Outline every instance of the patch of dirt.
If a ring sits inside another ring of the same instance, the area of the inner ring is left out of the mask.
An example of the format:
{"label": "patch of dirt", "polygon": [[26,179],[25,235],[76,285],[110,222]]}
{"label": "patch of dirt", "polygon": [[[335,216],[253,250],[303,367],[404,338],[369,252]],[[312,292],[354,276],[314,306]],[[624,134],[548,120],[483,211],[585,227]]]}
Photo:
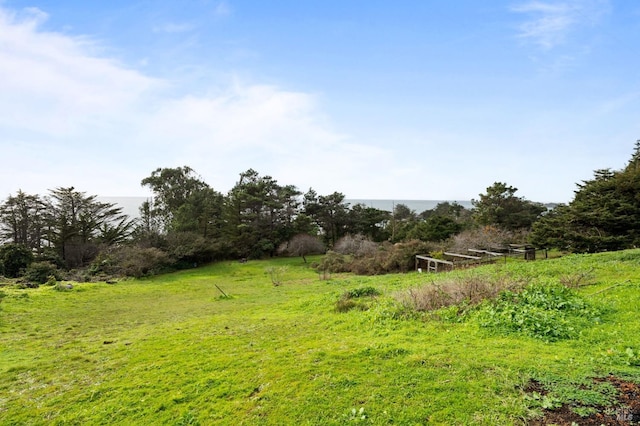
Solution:
{"label": "patch of dirt", "polygon": [[[567,425],[592,426],[590,425],[599,426],[603,425],[610,426],[623,426],[640,425],[640,384],[627,381],[612,376],[600,379],[596,379],[596,381],[607,381],[613,385],[618,391],[617,402],[611,406],[605,407],[596,407],[599,411],[586,417],[582,417],[572,411],[570,406],[566,404],[558,408],[545,410],[542,418],[533,419],[526,424],[533,426],[554,425],[563,426]],[[546,394],[546,391],[540,383],[533,381],[524,389],[528,393],[537,392],[542,395]]]}

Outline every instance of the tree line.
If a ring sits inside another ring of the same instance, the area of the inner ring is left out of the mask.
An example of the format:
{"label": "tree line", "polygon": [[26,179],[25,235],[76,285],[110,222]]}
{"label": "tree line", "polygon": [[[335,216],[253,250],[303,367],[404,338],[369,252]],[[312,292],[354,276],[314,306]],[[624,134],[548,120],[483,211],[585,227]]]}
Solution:
{"label": "tree line", "polygon": [[376,244],[394,244],[409,241],[422,241],[442,245],[458,243],[466,237],[470,244],[493,244],[477,236],[491,233],[510,238],[544,247],[580,252],[621,249],[637,245],[640,236],[640,147],[638,142],[631,160],[622,171],[597,170],[593,179],[579,183],[573,202],[551,209],[516,195],[517,189],[502,182],[496,182],[471,202],[474,208],[468,209],[457,203],[442,202],[433,209],[418,213],[399,203],[391,213],[361,204],[349,205],[340,191],[322,196],[311,188],[303,193],[292,185],[282,185],[270,176],[262,176],[252,168],[243,172],[231,190],[224,194],[211,187],[190,167],[158,168],[140,182],[154,195],[140,206],[140,216],[134,219],[127,217],[117,205],[99,201],[98,197],[69,187],[55,188],[45,195],[29,194],[19,191],[0,204],[0,272],[7,276],[19,276],[33,263],[45,270],[44,263],[52,268],[69,270],[84,268],[90,273],[144,275],[172,268],[182,268],[222,259],[252,259],[285,254],[302,256],[340,247],[340,240],[350,236]]}

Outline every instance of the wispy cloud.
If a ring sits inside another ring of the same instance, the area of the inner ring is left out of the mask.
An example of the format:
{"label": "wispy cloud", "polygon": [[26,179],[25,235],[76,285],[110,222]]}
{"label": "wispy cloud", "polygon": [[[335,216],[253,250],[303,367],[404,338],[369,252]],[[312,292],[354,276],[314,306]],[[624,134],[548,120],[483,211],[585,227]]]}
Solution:
{"label": "wispy cloud", "polygon": [[95,52],[101,51],[85,39],[41,30],[38,25],[44,18],[37,13],[11,14],[0,8],[0,131],[4,165],[0,171],[0,198],[20,188],[28,192],[42,193],[54,186],[83,185],[82,190],[103,195],[135,195],[141,193],[140,180],[157,167],[188,165],[196,169],[217,189],[225,191],[232,187],[239,173],[249,168],[272,175],[282,182],[306,189],[312,185],[321,193],[337,190],[355,192],[355,182],[363,179],[376,180],[365,176],[369,170],[389,163],[390,154],[385,150],[366,147],[334,129],[317,104],[317,97],[310,93],[286,90],[277,86],[247,83],[238,79],[195,93],[175,95],[170,82],[148,76]]}
{"label": "wispy cloud", "polygon": [[225,1],[224,0],[219,2],[215,5],[213,12],[214,12],[214,16],[219,17],[219,18],[226,17],[232,14],[232,9],[229,4]]}
{"label": "wispy cloud", "polygon": [[529,18],[518,26],[518,37],[531,42],[543,49],[548,50],[564,43],[573,31],[583,26],[595,25],[609,9],[609,0],[578,0],[556,1],[542,1],[534,0],[528,2],[515,5],[510,8],[512,12],[525,15]]}
{"label": "wispy cloud", "polygon": [[195,25],[191,23],[183,23],[169,22],[161,25],[158,25],[153,28],[153,31],[159,33],[182,33],[191,31],[195,29]]}

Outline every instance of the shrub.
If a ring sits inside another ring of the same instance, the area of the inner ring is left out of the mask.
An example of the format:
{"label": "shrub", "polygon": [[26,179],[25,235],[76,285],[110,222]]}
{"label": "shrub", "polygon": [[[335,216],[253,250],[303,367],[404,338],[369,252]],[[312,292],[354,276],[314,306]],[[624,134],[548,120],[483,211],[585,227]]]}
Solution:
{"label": "shrub", "polygon": [[315,254],[320,254],[325,252],[325,246],[318,238],[307,234],[297,234],[287,242],[283,243],[278,249],[278,253],[293,256],[301,256],[306,264],[306,255]]}
{"label": "shrub", "polygon": [[102,252],[94,261],[90,268],[90,272],[95,275],[100,274],[105,274],[111,276],[129,276],[137,278],[162,272],[168,268],[171,263],[168,255],[160,249],[154,248],[144,248],[136,246],[118,246]]}
{"label": "shrub", "polygon": [[491,226],[484,226],[482,228],[467,230],[460,233],[452,238],[448,249],[461,253],[465,253],[470,248],[480,249],[497,250],[506,247],[510,244],[522,243],[526,243],[528,238],[528,232],[523,230],[519,231],[509,231]]}
{"label": "shrub", "polygon": [[320,272],[337,273],[342,272],[346,272],[349,270],[347,260],[343,254],[337,253],[333,251],[328,251],[327,253],[319,263],[316,269]]}
{"label": "shrub", "polygon": [[348,266],[349,271],[356,274],[361,275],[376,275],[386,273],[382,263],[382,259],[385,253],[380,253],[376,256],[366,257],[353,259]]}
{"label": "shrub", "polygon": [[357,251],[351,259],[340,253],[329,251],[317,268],[321,272],[352,272],[361,275],[372,275],[399,272],[406,272],[413,269],[415,264],[415,255],[427,252],[433,247],[433,243],[428,243],[417,240],[408,241],[408,242],[392,244],[388,243],[378,245],[375,251],[366,251],[366,256],[364,251]]}
{"label": "shrub", "polygon": [[265,271],[270,277],[271,281],[274,286],[278,286],[282,284],[283,278],[285,274],[288,270],[288,266],[279,266],[281,267],[270,266],[265,269]]}
{"label": "shrub", "polygon": [[168,255],[175,267],[180,268],[191,268],[194,264],[207,263],[215,260],[218,256],[215,246],[205,238],[198,234],[191,232],[173,232],[166,235],[165,244],[162,248]]}
{"label": "shrub", "polygon": [[21,244],[6,244],[1,246],[0,247],[0,263],[3,267],[3,274],[8,277],[13,278],[19,277],[24,271],[33,261],[33,254],[27,247]]}
{"label": "shrub", "polygon": [[354,236],[348,235],[341,238],[334,244],[334,251],[344,255],[351,255],[356,257],[373,256],[379,245],[364,236],[359,234]]}
{"label": "shrub", "polygon": [[343,297],[350,298],[355,298],[366,297],[377,296],[381,294],[380,291],[373,287],[369,286],[350,290],[344,293]]}
{"label": "shrub", "polygon": [[414,288],[399,294],[398,298],[405,308],[412,311],[432,311],[451,306],[458,305],[462,311],[468,307],[476,306],[486,300],[491,300],[497,298],[501,292],[507,290],[516,291],[524,286],[525,282],[519,282],[503,277],[492,278],[480,275],[469,275],[458,278],[450,279],[441,282],[429,284]]}
{"label": "shrub", "polygon": [[38,262],[34,262],[26,269],[25,273],[24,278],[28,281],[39,284],[44,284],[48,282],[51,276],[56,281],[61,279],[60,271],[58,269],[55,265],[49,262],[45,261],[40,261]]}
{"label": "shrub", "polygon": [[54,290],[59,291],[68,291],[72,289],[73,289],[73,285],[68,283],[66,284],[65,284],[61,282],[57,282],[53,287]]}

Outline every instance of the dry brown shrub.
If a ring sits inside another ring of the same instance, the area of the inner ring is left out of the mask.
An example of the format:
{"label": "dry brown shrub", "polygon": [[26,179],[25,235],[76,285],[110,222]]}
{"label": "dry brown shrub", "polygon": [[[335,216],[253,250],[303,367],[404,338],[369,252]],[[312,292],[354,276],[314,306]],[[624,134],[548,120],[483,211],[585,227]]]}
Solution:
{"label": "dry brown shrub", "polygon": [[335,244],[333,248],[335,252],[346,255],[351,255],[355,257],[373,256],[378,248],[379,245],[362,235],[358,234],[354,236],[347,235],[339,239]]}
{"label": "dry brown shrub", "polygon": [[400,294],[398,298],[405,308],[416,311],[431,311],[455,305],[476,306],[484,300],[494,300],[502,291],[509,290],[513,291],[523,288],[526,283],[517,281],[505,276],[492,277],[477,275],[469,275],[462,277],[452,278],[439,282],[434,282],[418,287],[410,289]]}
{"label": "dry brown shrub", "polygon": [[478,249],[497,250],[501,248],[506,247],[510,244],[517,244],[526,243],[528,235],[527,231],[510,231],[491,226],[485,226],[480,228],[467,230],[458,234],[451,239],[448,249],[456,252],[463,253],[470,249]]}

